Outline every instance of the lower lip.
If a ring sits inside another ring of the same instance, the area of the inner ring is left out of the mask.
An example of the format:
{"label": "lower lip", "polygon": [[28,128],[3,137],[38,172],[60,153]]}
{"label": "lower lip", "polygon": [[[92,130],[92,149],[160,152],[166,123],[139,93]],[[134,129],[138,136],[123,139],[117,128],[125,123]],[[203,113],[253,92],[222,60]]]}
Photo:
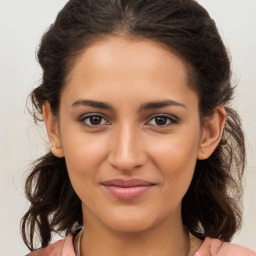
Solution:
{"label": "lower lip", "polygon": [[141,196],[146,193],[153,188],[154,185],[150,185],[148,186],[143,186],[127,187],[109,186],[104,186],[105,188],[112,196],[121,200],[133,200]]}

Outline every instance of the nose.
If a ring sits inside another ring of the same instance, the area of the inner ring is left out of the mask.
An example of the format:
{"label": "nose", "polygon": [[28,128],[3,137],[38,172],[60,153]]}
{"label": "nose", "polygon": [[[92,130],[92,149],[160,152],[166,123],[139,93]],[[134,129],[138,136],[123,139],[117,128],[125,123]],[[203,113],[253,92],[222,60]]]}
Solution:
{"label": "nose", "polygon": [[138,168],[143,166],[147,160],[147,156],[146,151],[144,145],[143,139],[139,130],[137,127],[133,127],[130,125],[124,125],[116,130],[113,135],[110,147],[110,152],[108,158],[110,164],[116,169],[120,171],[131,171]]}

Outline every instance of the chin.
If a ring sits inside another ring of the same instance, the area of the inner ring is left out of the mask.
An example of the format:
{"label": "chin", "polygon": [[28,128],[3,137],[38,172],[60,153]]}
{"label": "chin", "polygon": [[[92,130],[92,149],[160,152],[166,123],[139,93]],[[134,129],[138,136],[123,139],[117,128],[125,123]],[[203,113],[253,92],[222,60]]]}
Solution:
{"label": "chin", "polygon": [[113,225],[108,225],[110,226],[108,227],[117,232],[129,234],[130,233],[138,233],[146,231],[153,227],[149,224],[151,223],[142,223],[141,221],[137,221],[131,220],[133,221],[122,222],[116,223],[118,222],[111,224]]}
{"label": "chin", "polygon": [[152,228],[156,225],[158,225],[158,221],[156,220],[159,218],[155,218],[151,215],[150,217],[148,214],[140,214],[137,212],[134,214],[129,213],[127,210],[126,214],[121,214],[120,212],[117,216],[116,214],[109,216],[109,218],[104,221],[106,226],[107,226],[111,229],[117,231],[115,232],[128,233],[133,233],[142,232],[148,230]]}

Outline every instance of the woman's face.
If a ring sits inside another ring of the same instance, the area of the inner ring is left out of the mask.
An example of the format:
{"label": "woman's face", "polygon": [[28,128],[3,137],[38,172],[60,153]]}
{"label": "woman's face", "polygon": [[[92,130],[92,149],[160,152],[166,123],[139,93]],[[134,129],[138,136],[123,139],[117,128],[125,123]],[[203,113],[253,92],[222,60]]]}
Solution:
{"label": "woman's face", "polygon": [[93,223],[116,231],[129,232],[148,230],[162,223],[173,225],[181,222],[181,202],[191,182],[202,139],[202,129],[199,118],[199,102],[197,94],[188,86],[188,81],[185,67],[182,60],[155,42],[144,40],[139,41],[115,37],[95,44],[85,50],[75,65],[67,85],[62,92],[59,116],[60,143],[65,157],[70,179],[74,189],[82,202],[85,226]]}

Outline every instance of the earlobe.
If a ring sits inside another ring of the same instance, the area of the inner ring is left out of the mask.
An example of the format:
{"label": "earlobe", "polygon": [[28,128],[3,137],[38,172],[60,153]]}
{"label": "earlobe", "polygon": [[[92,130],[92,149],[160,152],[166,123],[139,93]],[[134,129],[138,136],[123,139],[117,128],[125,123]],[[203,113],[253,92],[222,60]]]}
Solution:
{"label": "earlobe", "polygon": [[224,108],[224,106],[220,106],[215,109],[215,110],[213,114],[210,118],[205,121],[202,133],[200,145],[198,152],[198,160],[203,160],[207,159],[211,155],[218,145],[221,139],[223,131],[225,124],[226,116],[226,112]]}
{"label": "earlobe", "polygon": [[51,148],[51,151],[53,154],[54,155],[57,157],[61,158],[65,156],[64,155],[62,147],[57,147],[53,145]]}
{"label": "earlobe", "polygon": [[60,158],[64,156],[64,153],[62,148],[60,136],[59,132],[58,121],[54,115],[52,113],[50,105],[47,101],[43,106],[43,117],[47,132],[49,138],[52,144],[51,152],[55,155],[55,156]]}

